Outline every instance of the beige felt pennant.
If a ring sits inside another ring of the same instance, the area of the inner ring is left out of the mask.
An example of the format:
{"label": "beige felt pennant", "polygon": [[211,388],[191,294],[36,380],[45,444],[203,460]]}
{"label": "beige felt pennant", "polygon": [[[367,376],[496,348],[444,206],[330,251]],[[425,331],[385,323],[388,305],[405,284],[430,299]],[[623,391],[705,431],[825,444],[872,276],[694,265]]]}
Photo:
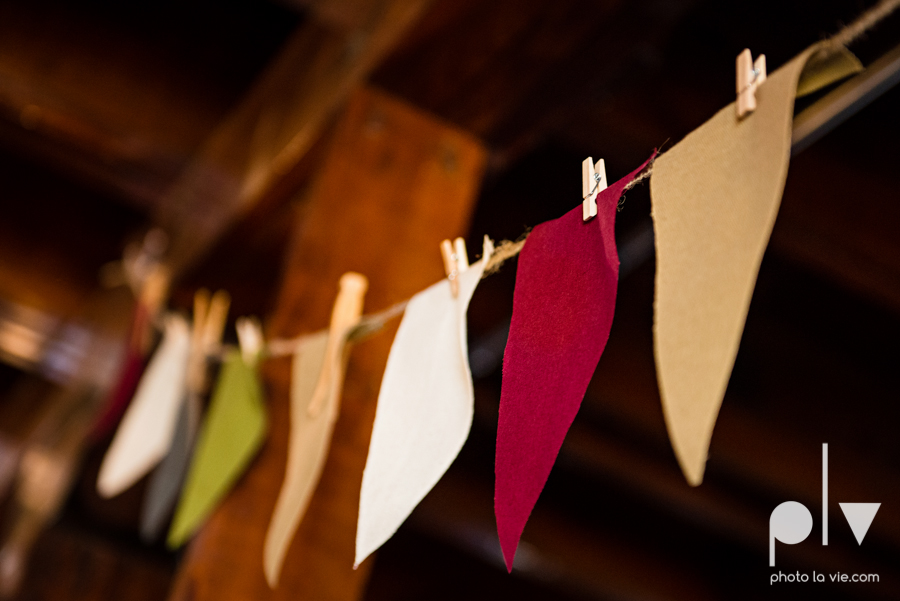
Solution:
{"label": "beige felt pennant", "polygon": [[826,56],[815,44],[768,77],[756,92],[758,107],[753,113],[738,121],[733,102],[655,161],[650,187],[657,253],[654,335],[657,371],[665,419],[675,454],[689,483],[697,486],[702,480],[712,433],[736,356],[757,274],[780,204],[790,155],[793,107],[798,88],[806,94],[862,69],[859,61],[844,49]]}
{"label": "beige felt pennant", "polygon": [[306,337],[295,352],[292,371],[291,392],[291,420],[288,456],[284,480],[265,539],[263,563],[267,581],[272,588],[277,585],[282,565],[295,531],[299,525],[319,480],[328,454],[334,426],[339,414],[341,392],[348,353],[347,341],[352,327],[359,322],[367,281],[359,274],[348,273],[341,278],[341,288],[335,303],[329,330]]}

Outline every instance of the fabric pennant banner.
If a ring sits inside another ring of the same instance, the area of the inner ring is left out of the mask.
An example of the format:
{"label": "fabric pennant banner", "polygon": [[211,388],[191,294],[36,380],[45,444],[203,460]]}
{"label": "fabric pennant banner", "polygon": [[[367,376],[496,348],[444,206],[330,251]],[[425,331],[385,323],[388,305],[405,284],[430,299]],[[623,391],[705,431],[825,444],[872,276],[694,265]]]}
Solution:
{"label": "fabric pennant banner", "polygon": [[607,341],[612,323],[617,288],[619,263],[614,234],[615,218],[619,199],[625,188],[650,161],[652,157],[639,168],[601,192],[597,198],[598,214],[592,221],[583,222],[581,204],[560,218],[536,226],[527,239],[519,257],[509,338],[505,349],[495,464],[495,510],[498,532],[507,568],[511,571],[515,551],[526,522],[551,470],[566,434],[578,410]]}
{"label": "fabric pennant banner", "polygon": [[274,588],[277,584],[283,562],[291,541],[318,482],[328,453],[332,432],[339,413],[340,381],[337,389],[329,392],[329,402],[313,417],[308,410],[326,359],[329,332],[325,331],[310,335],[295,352],[292,371],[291,392],[291,427],[285,480],[282,486],[266,536],[264,551],[264,569],[268,584]]}
{"label": "fabric pennant banner", "polygon": [[112,497],[124,491],[145,475],[163,459],[171,447],[178,415],[184,396],[187,364],[190,351],[190,335],[188,323],[184,317],[172,314],[167,317],[162,341],[144,373],[133,399],[126,412],[101,465],[97,483],[98,492],[105,497]]}
{"label": "fabric pennant banner", "polygon": [[666,423],[675,454],[690,485],[702,482],[711,436],[737,352],[759,267],[779,208],[789,162],[794,101],[799,90],[807,94],[862,69],[858,60],[845,49],[825,55],[816,44],[770,75],[756,90],[757,110],[738,121],[733,102],[659,158],[654,165],[650,188],[656,245],[656,279],[654,313],[654,340],[658,379]]}
{"label": "fabric pennant banner", "polygon": [[468,436],[473,416],[474,391],[468,361],[466,317],[469,302],[480,280],[493,249],[490,239],[485,237],[482,260],[458,275],[458,296],[452,296],[450,280],[445,279],[417,294],[409,301],[391,349],[380,390],[370,446],[362,483],[356,542],[355,565],[359,564],[393,535],[397,529],[442,476],[458,454]]}
{"label": "fabric pennant banner", "polygon": [[168,537],[168,546],[178,548],[193,535],[240,477],[263,443],[265,436],[267,419],[262,389],[254,367],[246,363],[239,351],[232,351],[225,360],[203,425],[198,438],[193,460],[179,501]]}

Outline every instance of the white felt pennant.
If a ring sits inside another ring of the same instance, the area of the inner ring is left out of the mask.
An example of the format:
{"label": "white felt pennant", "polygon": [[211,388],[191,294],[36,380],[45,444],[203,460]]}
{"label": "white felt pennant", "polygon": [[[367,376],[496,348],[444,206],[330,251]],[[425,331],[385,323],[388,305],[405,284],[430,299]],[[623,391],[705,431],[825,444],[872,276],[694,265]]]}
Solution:
{"label": "white felt pennant", "polygon": [[167,318],[163,338],[159,348],[150,362],[139,384],[134,398],[126,412],[100,468],[97,484],[98,492],[105,497],[112,497],[126,490],[155,466],[167,453],[172,443],[178,412],[184,397],[186,371],[190,349],[190,334],[188,322],[182,316],[172,315]]}
{"label": "white felt pennant", "polygon": [[474,392],[468,360],[466,318],[468,305],[492,251],[491,242],[486,237],[482,261],[460,274],[458,297],[452,297],[450,282],[446,279],[417,294],[410,300],[391,349],[380,391],[367,462],[363,476],[356,542],[356,566],[388,540],[449,467],[464,444],[472,424]]}

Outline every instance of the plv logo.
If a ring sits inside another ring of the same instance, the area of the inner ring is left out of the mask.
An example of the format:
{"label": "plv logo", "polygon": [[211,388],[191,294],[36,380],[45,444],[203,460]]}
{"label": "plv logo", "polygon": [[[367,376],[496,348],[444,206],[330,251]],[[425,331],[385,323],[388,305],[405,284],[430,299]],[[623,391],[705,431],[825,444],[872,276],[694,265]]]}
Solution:
{"label": "plv logo", "polygon": [[[796,544],[805,540],[812,530],[813,520],[811,513],[803,504],[793,501],[787,501],[777,506],[770,515],[769,543],[770,559],[770,567],[775,567],[775,539],[786,544]],[[838,503],[856,539],[860,545],[882,503]],[[827,443],[822,446],[822,545],[828,545],[828,447]]]}

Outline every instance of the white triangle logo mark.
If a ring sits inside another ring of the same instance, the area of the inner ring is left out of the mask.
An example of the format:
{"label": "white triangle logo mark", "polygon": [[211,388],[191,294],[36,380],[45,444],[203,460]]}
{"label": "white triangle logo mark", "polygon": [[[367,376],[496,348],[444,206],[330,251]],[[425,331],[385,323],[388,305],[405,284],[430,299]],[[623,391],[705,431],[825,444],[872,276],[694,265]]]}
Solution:
{"label": "white triangle logo mark", "polygon": [[839,503],[844,515],[852,530],[860,546],[877,512],[880,507],[881,503]]}

